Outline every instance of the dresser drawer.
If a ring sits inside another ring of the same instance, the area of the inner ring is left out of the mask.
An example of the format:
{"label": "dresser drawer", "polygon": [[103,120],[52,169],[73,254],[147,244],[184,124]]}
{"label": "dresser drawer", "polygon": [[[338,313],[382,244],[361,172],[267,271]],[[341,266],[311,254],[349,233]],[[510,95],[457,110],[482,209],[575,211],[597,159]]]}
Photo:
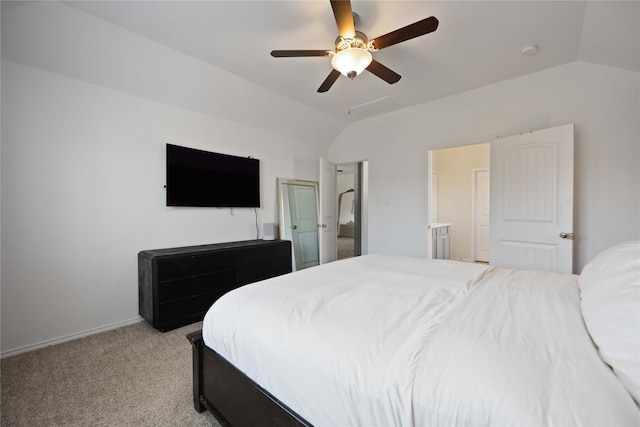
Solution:
{"label": "dresser drawer", "polygon": [[182,278],[211,273],[223,270],[235,269],[237,265],[237,255],[232,251],[221,251],[214,253],[210,253],[199,255],[191,255],[184,257],[176,258],[162,259],[157,261],[158,275],[158,282],[169,281]]}
{"label": "dresser drawer", "polygon": [[157,279],[159,282],[164,281],[191,276],[195,274],[195,262],[194,258],[189,256],[189,257],[162,259],[157,260]]}
{"label": "dresser drawer", "polygon": [[238,260],[239,266],[245,267],[243,266],[254,264],[262,264],[289,258],[290,259],[290,254],[291,250],[289,244],[275,244],[270,247],[256,247],[244,248],[238,251]]}
{"label": "dresser drawer", "polygon": [[233,288],[237,281],[237,270],[226,270],[219,272],[162,282],[158,284],[158,294],[159,302],[162,303],[187,297],[200,294],[215,292],[219,290],[228,290]]}
{"label": "dresser drawer", "polygon": [[188,319],[195,321],[202,320],[206,312],[217,299],[228,291],[219,290],[213,293],[198,295],[180,300],[160,304],[160,314],[159,325],[161,329],[165,329],[167,325],[181,324],[183,320]]}
{"label": "dresser drawer", "polygon": [[218,252],[195,256],[194,260],[195,262],[195,274],[199,275],[221,271],[235,269],[237,266],[237,254],[233,251],[218,251]]}

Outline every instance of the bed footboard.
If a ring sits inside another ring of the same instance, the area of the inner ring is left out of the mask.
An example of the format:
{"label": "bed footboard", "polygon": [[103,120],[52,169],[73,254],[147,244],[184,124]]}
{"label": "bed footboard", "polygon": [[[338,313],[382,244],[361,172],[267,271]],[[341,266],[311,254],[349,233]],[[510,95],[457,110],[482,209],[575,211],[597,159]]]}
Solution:
{"label": "bed footboard", "polygon": [[209,410],[223,426],[262,426],[266,425],[283,426],[312,426],[309,423],[252,380],[221,356],[211,349],[205,346],[202,336],[202,330],[187,335],[187,339],[191,342],[193,358],[193,396],[195,409],[199,412]]}

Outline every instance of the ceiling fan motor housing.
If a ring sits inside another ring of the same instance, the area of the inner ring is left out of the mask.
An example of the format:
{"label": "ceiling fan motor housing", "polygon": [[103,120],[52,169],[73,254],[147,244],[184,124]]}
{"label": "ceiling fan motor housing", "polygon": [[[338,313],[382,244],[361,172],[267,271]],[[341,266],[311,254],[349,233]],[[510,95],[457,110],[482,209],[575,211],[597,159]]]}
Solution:
{"label": "ceiling fan motor housing", "polygon": [[350,48],[355,48],[368,49],[368,39],[366,35],[359,31],[355,31],[356,35],[353,39],[345,38],[338,36],[335,42],[336,48],[336,52],[339,52],[345,49]]}

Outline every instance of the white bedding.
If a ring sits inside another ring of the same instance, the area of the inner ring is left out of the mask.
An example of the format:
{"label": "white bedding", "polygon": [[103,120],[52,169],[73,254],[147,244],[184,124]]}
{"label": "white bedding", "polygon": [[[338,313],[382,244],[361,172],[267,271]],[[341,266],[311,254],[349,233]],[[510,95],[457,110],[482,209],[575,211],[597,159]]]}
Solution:
{"label": "white bedding", "polygon": [[600,359],[581,318],[577,276],[490,268],[466,263],[384,255],[369,255],[319,266],[239,288],[221,297],[208,312],[203,323],[203,341],[308,421],[316,426],[533,425],[639,425],[639,409],[608,366]]}

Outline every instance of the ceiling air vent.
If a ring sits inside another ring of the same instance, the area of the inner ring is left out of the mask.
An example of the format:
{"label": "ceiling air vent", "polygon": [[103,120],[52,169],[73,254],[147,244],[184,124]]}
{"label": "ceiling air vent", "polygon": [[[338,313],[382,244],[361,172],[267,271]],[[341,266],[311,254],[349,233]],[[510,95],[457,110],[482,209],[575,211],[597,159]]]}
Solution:
{"label": "ceiling air vent", "polygon": [[392,110],[400,106],[398,102],[388,96],[383,98],[365,103],[352,107],[351,107],[350,111],[359,115],[367,116],[384,113]]}

